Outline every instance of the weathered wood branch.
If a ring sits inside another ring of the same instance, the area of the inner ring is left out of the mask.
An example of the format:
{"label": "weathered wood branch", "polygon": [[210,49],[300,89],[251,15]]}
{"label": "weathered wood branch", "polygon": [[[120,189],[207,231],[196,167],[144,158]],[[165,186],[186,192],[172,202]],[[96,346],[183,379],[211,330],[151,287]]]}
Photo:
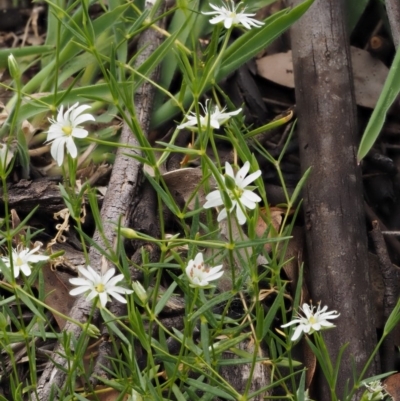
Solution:
{"label": "weathered wood branch", "polygon": [[[356,161],[356,154],[358,145],[356,111],[348,37],[345,27],[344,5],[342,0],[317,0],[299,22],[294,25],[291,32],[297,108],[299,119],[298,134],[302,171],[312,166],[312,172],[303,190],[307,248],[311,282],[309,286],[315,304],[320,301],[331,310],[335,309],[342,315],[335,322],[337,327],[323,334],[334,364],[341,346],[349,342],[339,372],[337,386],[337,396],[341,399],[347,381],[352,379],[352,357],[358,373],[365,364],[376,343],[375,328],[372,321],[365,215],[363,207],[361,173]],[[316,394],[311,396],[321,401],[330,401],[330,392],[325,379],[317,374]],[[368,373],[373,373],[376,366],[372,366]]]}
{"label": "weathered wood branch", "polygon": [[[129,207],[140,183],[140,174],[142,166],[135,157],[140,155],[140,151],[125,147],[139,147],[139,142],[125,121],[122,131],[120,141],[121,146],[117,152],[108,188],[101,211],[101,216],[103,224],[102,233],[98,228],[94,234],[93,239],[102,249],[107,250],[114,248],[116,241],[115,222],[121,221],[122,226],[126,221]],[[51,398],[52,389],[64,387],[68,361],[64,356],[66,351],[60,342],[56,347],[53,354],[53,361],[49,361],[37,385],[37,393],[33,398],[38,401],[52,401],[56,398]],[[134,95],[136,116],[144,134],[148,134],[150,117],[154,95],[154,88],[146,81]],[[136,67],[144,62],[149,56],[161,43],[160,35],[156,31],[148,29],[144,31],[139,40],[138,46],[144,49],[137,58]],[[82,296],[77,299],[70,313],[71,318],[82,323],[87,322],[92,308],[92,303]],[[96,271],[100,272],[102,255],[95,247],[91,247],[89,254],[90,264]],[[82,331],[80,327],[68,321],[64,330],[69,333],[72,338],[78,339]],[[148,77],[152,80],[157,80],[158,74],[158,68]],[[150,2],[145,6],[152,7]],[[70,347],[74,348],[71,340]]]}

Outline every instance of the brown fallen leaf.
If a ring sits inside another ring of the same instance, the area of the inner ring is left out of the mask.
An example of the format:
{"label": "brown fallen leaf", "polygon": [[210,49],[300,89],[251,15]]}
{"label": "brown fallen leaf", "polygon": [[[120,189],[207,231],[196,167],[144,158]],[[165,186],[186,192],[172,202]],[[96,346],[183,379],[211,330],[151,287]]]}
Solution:
{"label": "brown fallen leaf", "polygon": [[386,387],[386,391],[392,396],[393,400],[394,401],[400,401],[400,373],[397,373],[392,375],[385,379],[383,383]]}
{"label": "brown fallen leaf", "polygon": [[[368,52],[359,48],[351,47],[351,53],[356,100],[359,106],[374,108],[384,85],[389,70],[381,61],[375,58]],[[290,88],[294,88],[294,78],[292,56],[292,51],[284,53],[276,53],[256,60],[258,73],[261,76],[271,81]]]}
{"label": "brown fallen leaf", "polygon": [[[69,283],[69,279],[73,276],[69,274],[52,269],[50,263],[47,263],[43,268],[44,289],[46,294],[45,303],[52,308],[65,315],[68,316],[69,312],[73,305],[75,298],[68,294],[69,292],[74,286]],[[61,331],[67,321],[57,314],[53,315]]]}

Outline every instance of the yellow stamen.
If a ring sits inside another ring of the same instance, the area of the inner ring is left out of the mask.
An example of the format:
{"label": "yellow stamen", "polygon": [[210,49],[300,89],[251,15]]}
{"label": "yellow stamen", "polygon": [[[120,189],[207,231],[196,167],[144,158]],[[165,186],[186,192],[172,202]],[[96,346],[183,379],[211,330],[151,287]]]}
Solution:
{"label": "yellow stamen", "polygon": [[62,126],[62,131],[68,136],[70,136],[71,135],[73,130],[71,126],[64,126],[63,128]]}

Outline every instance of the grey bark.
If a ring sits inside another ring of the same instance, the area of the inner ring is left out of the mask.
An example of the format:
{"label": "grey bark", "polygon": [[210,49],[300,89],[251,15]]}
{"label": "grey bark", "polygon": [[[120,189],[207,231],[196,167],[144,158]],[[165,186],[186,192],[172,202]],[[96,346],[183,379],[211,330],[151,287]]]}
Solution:
{"label": "grey bark", "polygon": [[393,39],[396,48],[397,50],[399,45],[400,39],[400,2],[397,0],[385,0],[385,3],[389,20],[391,30]]}
{"label": "grey bark", "polygon": [[[391,262],[380,226],[378,221],[372,221],[372,227],[371,236],[374,243],[375,249],[378,259],[384,285],[383,313],[385,324],[395,307],[399,296],[398,273]],[[381,363],[382,371],[385,372],[391,371],[395,369],[395,332],[390,332],[383,342],[381,352]]]}
{"label": "grey bark", "polygon": [[[120,219],[123,226],[128,216],[128,210],[139,184],[142,165],[135,158],[140,152],[123,146],[118,149],[107,192],[102,205],[101,216],[103,224],[102,231],[96,229],[93,238],[100,248],[107,251],[114,248],[116,241],[115,223]],[[65,372],[68,368],[68,360],[64,358],[65,352],[63,345],[59,342],[53,353],[53,360],[48,363],[37,385],[37,394],[32,396],[33,400],[41,401],[54,400],[55,388],[63,388],[66,376]],[[146,81],[137,91],[134,96],[136,116],[144,134],[148,134],[150,118],[154,95],[154,88]],[[135,66],[136,68],[145,61],[149,56],[161,43],[161,37],[156,31],[148,29],[141,36],[137,46],[144,49],[138,57]],[[70,317],[82,323],[87,323],[92,307],[92,302],[87,302],[85,297],[81,295],[76,301],[70,313]],[[124,122],[120,140],[120,145],[135,146],[140,146],[138,141],[128,124]],[[91,247],[89,254],[90,266],[100,273],[102,256],[95,247]],[[80,327],[68,321],[64,329],[73,338],[78,339],[82,332]],[[154,81],[158,79],[158,68],[148,77]],[[152,7],[153,3],[145,3],[148,8]],[[73,349],[72,340],[69,345]]]}
{"label": "grey bark", "polygon": [[[341,399],[347,381],[352,382],[352,358],[359,373],[376,344],[374,325],[372,321],[366,231],[362,198],[361,172],[355,161],[358,142],[355,102],[348,37],[345,27],[343,0],[317,0],[299,22],[294,25],[291,32],[295,81],[295,89],[299,121],[298,135],[302,170],[312,167],[312,172],[304,188],[304,209],[306,225],[306,239],[311,282],[309,286],[314,303],[321,301],[323,305],[328,305],[329,310],[337,310],[342,315],[335,322],[337,327],[323,333],[332,359],[336,359],[342,345],[349,343],[339,372],[336,395]],[[330,400],[330,392],[323,377],[317,376],[315,397],[321,401]],[[372,365],[369,373],[375,371]],[[302,1],[295,0],[296,5]]]}

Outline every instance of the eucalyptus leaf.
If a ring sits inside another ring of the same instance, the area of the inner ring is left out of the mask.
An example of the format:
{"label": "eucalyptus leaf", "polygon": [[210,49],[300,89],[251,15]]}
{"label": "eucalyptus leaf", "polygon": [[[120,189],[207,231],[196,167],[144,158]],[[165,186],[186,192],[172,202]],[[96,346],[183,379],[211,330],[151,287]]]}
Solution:
{"label": "eucalyptus leaf", "polygon": [[395,100],[400,92],[400,47],[397,51],[381,94],[362,137],[357,156],[358,163],[366,156],[373,146],[377,139],[385,121],[388,110]]}

